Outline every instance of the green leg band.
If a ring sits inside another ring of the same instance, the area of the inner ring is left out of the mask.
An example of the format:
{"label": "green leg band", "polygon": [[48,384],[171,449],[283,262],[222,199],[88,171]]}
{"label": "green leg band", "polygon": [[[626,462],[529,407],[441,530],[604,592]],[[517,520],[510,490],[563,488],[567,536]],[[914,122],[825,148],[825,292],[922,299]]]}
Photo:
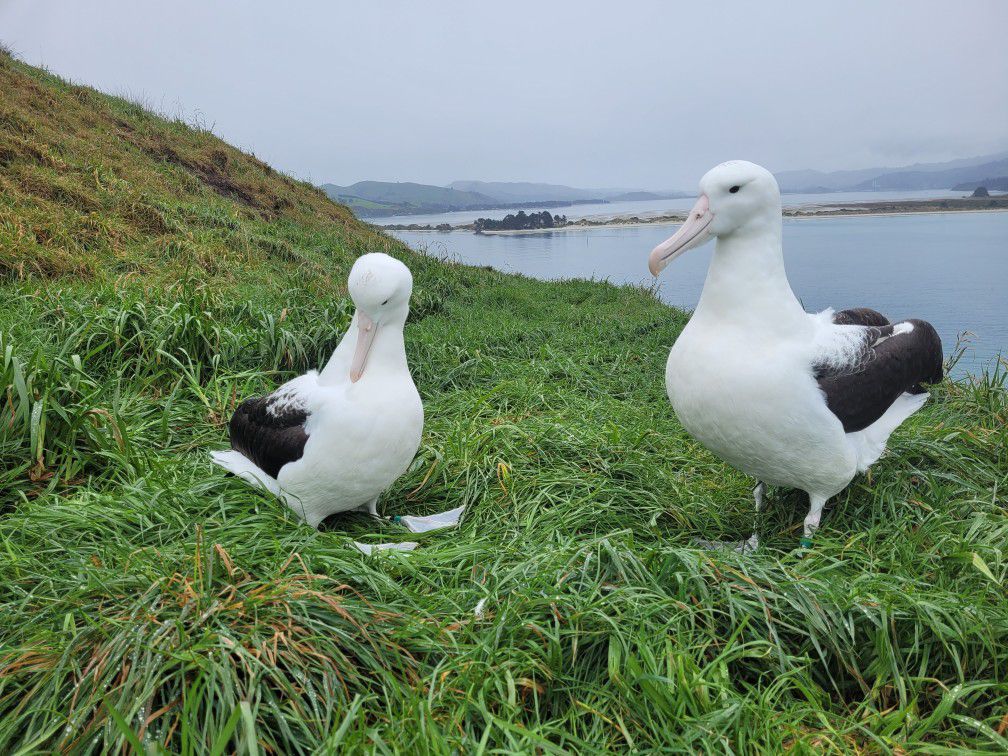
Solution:
{"label": "green leg band", "polygon": [[799,543],[801,548],[811,548],[813,543],[812,539],[807,537],[801,537]]}

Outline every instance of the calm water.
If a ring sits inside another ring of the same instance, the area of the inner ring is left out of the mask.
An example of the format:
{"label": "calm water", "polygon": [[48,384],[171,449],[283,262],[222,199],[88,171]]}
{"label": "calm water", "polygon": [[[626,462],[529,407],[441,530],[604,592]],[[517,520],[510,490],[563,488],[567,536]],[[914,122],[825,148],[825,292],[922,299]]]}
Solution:
{"label": "calm water", "polygon": [[[1008,212],[988,212],[784,220],[784,254],[792,287],[809,311],[869,305],[893,319],[919,317],[935,324],[948,353],[963,330],[971,332],[970,347],[956,372],[973,372],[999,354],[1008,354]],[[411,246],[428,253],[544,279],[575,278],[607,279],[615,283],[651,283],[646,260],[652,247],[673,233],[675,225],[584,229],[509,235],[477,235],[466,232],[393,232]],[[660,297],[668,303],[692,310],[698,299],[714,246],[710,244],[682,255],[661,274]]]}
{"label": "calm water", "polygon": [[[696,196],[677,199],[580,204],[567,207],[548,208],[552,214],[566,215],[571,220],[583,218],[602,218],[620,215],[636,215],[643,218],[689,210],[696,201]],[[862,192],[841,192],[822,194],[783,194],[783,205],[790,208],[811,205],[831,205],[848,202],[861,202],[908,199],[953,198],[966,196],[967,193],[942,190]],[[494,210],[472,211],[460,211],[449,213],[422,215],[390,216],[382,218],[366,219],[378,225],[434,225],[445,223],[452,225],[464,225],[480,217],[500,219],[509,213],[517,213],[517,208],[503,208]],[[525,207],[525,212],[531,212],[534,208]]]}

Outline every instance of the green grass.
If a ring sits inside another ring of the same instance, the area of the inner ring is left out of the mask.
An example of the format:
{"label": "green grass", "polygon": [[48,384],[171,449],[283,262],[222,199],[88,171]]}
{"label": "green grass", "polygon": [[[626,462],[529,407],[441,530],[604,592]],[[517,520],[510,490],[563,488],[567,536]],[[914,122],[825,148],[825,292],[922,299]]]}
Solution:
{"label": "green grass", "polygon": [[[663,393],[663,362],[686,317],[644,291],[589,282],[545,283],[423,258],[350,218],[343,208],[199,133],[0,57],[5,90],[0,120],[21,111],[41,151],[59,155],[63,165],[35,185],[14,179],[36,171],[32,150],[9,151],[0,165],[0,392],[0,751],[322,752],[348,748],[379,752],[810,751],[1005,751],[1008,747],[1008,515],[1008,399],[1004,372],[937,386],[931,402],[895,434],[888,455],[829,505],[811,554],[794,554],[807,503],[803,495],[775,489],[759,526],[764,548],[752,557],[698,550],[693,539],[748,536],[753,523],[749,481],[717,460],[682,431]],[[335,516],[315,532],[278,502],[211,467],[206,451],[226,445],[225,421],[238,398],[266,390],[322,361],[350,320],[344,276],[356,253],[377,247],[406,259],[417,279],[406,348],[428,418],[415,464],[381,499],[384,513],[422,513],[467,504],[460,529],[416,536],[358,515]],[[166,162],[100,126],[116,108],[186,159]],[[230,178],[245,194],[223,194],[198,168],[205,149],[225,151]],[[118,165],[126,183],[82,208],[92,166]],[[411,554],[363,557],[349,541],[421,540]],[[138,223],[155,203],[170,224],[157,234]],[[78,250],[73,232],[89,217],[99,230]],[[272,191],[289,193],[289,207],[265,213]]]}

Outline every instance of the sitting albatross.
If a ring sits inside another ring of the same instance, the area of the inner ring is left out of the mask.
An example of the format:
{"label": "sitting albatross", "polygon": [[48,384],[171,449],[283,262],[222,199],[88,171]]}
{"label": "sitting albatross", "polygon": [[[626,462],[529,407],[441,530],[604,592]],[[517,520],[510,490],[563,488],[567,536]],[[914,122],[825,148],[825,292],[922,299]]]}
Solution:
{"label": "sitting albatross", "polygon": [[267,396],[246,399],[236,410],[228,425],[232,450],[212,453],[213,461],[250,483],[270,490],[314,528],[329,514],[365,507],[375,516],[378,496],[408,468],[419,446],[425,416],[422,403],[407,365],[403,334],[412,288],[412,274],[402,262],[380,252],[361,256],[352,267],[347,286],[356,308],[350,328],[321,372],[311,371],[286,383]]}
{"label": "sitting albatross", "polygon": [[[880,457],[891,432],[922,405],[928,397],[924,386],[942,379],[942,351],[939,337],[931,324],[915,319],[894,324],[868,308],[807,314],[789,286],[783,262],[781,204],[777,182],[768,170],[747,161],[730,161],[714,167],[700,181],[700,197],[677,232],[650,252],[649,269],[655,277],[677,256],[716,236],[716,247],[697,308],[669,353],[665,383],[673,408],[685,428],[709,450],[758,481],[754,494],[758,513],[766,484],[802,489],[811,500],[801,545],[808,548],[826,502]],[[755,534],[747,545],[757,546]]]}

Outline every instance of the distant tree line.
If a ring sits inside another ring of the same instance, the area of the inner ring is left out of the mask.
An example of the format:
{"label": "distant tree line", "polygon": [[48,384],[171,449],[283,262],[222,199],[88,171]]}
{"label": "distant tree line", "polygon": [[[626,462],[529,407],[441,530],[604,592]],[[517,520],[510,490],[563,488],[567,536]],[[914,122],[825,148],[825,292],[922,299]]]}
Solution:
{"label": "distant tree line", "polygon": [[523,230],[555,228],[567,225],[567,219],[565,215],[553,215],[547,211],[527,213],[523,210],[519,210],[516,214],[509,214],[500,220],[485,218],[478,218],[473,224],[476,232],[495,230]]}

